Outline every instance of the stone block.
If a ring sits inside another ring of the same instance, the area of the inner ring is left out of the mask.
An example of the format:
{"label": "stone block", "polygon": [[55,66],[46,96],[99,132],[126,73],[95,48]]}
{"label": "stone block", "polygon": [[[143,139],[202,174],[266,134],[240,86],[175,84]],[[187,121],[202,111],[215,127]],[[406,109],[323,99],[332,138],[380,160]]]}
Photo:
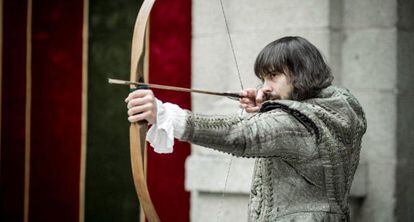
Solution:
{"label": "stone block", "polygon": [[[329,27],[329,17],[328,13],[329,1],[327,0],[319,1],[321,0],[302,1],[298,0],[289,1],[275,0],[270,1],[266,0],[258,0],[254,1],[246,0],[235,0],[231,1],[223,1],[223,4],[229,27],[231,32],[243,33],[260,32],[268,32],[278,27],[299,28],[308,28]],[[193,2],[193,32],[195,36],[226,32],[224,19],[219,1],[205,1],[199,0]]]}
{"label": "stone block", "polygon": [[343,0],[330,0],[329,3],[329,16],[330,28],[333,30],[338,30],[342,28],[343,18],[344,9],[344,5]]}
{"label": "stone block", "polygon": [[[213,156],[225,158],[229,158],[232,156],[229,154],[225,153],[211,149],[201,146],[192,144],[192,154],[197,155]],[[238,157],[234,157],[232,158],[236,158]]]}
{"label": "stone block", "polygon": [[[412,197],[414,190],[414,180],[412,179],[414,174],[414,165],[412,161],[414,157],[413,146],[404,148],[411,150],[411,154],[407,154],[404,152],[398,152],[398,162],[397,166],[395,196],[396,200],[395,211],[396,216],[398,219],[398,221],[410,221],[414,217],[414,213],[411,206],[414,206],[414,200]],[[405,154],[407,156],[401,156]]]}
{"label": "stone block", "polygon": [[248,203],[248,195],[238,194],[227,194],[223,195],[219,193],[207,193],[202,192],[195,194],[197,198],[192,199],[191,210],[191,221],[198,222],[204,222],[219,221],[226,222],[243,221],[247,221]]}
{"label": "stone block", "polygon": [[369,164],[368,185],[368,193],[364,201],[363,206],[360,213],[359,221],[366,221],[385,222],[394,221],[395,188],[395,161],[391,160],[383,163],[372,163],[372,160]]}
{"label": "stone block", "polygon": [[320,50],[324,57],[329,61],[330,53],[330,34],[329,29],[325,28],[309,29],[301,29],[277,28],[270,31],[268,35],[263,35],[260,33],[252,33],[240,35],[241,34],[233,34],[235,41],[242,45],[244,47],[238,47],[241,55],[249,56],[243,61],[250,62],[249,66],[247,67],[249,72],[253,69],[254,62],[259,52],[268,44],[282,37],[289,36],[300,36],[305,38],[313,44]]}
{"label": "stone block", "polygon": [[359,165],[355,173],[353,182],[351,187],[350,194],[351,198],[361,198],[366,197],[366,196],[368,192],[367,188],[368,178],[368,163],[363,161],[360,161]]}
{"label": "stone block", "polygon": [[[216,35],[216,36],[197,38],[193,38],[192,67],[192,87],[197,88],[206,87],[206,83],[215,87],[215,90],[240,90],[240,84],[239,84],[237,71],[232,54],[231,48],[228,39],[226,35]],[[236,50],[236,58],[239,60],[241,53]],[[243,43],[237,42],[241,45]]]}
{"label": "stone block", "polygon": [[398,160],[402,162],[402,163],[406,163],[411,162],[414,158],[414,139],[413,141],[414,135],[414,102],[413,95],[414,88],[408,93],[398,95],[398,103],[397,110],[398,114],[396,134],[397,136],[397,152]]}
{"label": "stone block", "polygon": [[398,27],[404,30],[413,30],[414,28],[414,13],[413,15],[414,9],[414,1],[410,0],[398,0]]}
{"label": "stone block", "polygon": [[[186,190],[191,191],[217,193],[240,193],[249,194],[254,164],[254,159],[245,159],[233,157],[234,158],[224,158],[212,156],[207,156],[191,155],[186,161],[186,179],[185,184]],[[228,174],[227,184],[225,185],[227,174]]]}
{"label": "stone block", "polygon": [[367,131],[363,138],[361,152],[370,164],[373,162],[380,163],[387,162],[395,159],[395,155],[396,137],[395,133],[396,127],[396,103],[395,92],[391,91],[363,90],[350,88],[351,92],[356,96],[364,109],[367,121]]}
{"label": "stone block", "polygon": [[414,212],[407,206],[414,206],[414,201],[411,194],[414,192],[414,182],[413,178],[414,172],[414,166],[413,162],[414,156],[414,140],[413,142],[414,134],[414,112],[411,110],[414,110],[413,95],[414,88],[410,88],[412,89],[401,92],[398,96],[398,124],[396,135],[397,133],[397,158],[398,162],[397,166],[396,181],[396,214],[398,216],[398,220],[403,221],[408,221],[414,217]]}
{"label": "stone block", "polygon": [[352,29],[357,28],[386,28],[395,27],[397,20],[397,1],[393,0],[342,0],[343,8],[343,27],[347,29],[350,28]]}
{"label": "stone block", "polygon": [[403,94],[413,92],[414,74],[414,30],[408,31],[398,30],[398,38],[397,42],[398,46],[398,51],[397,60],[398,64],[397,68],[398,72],[398,90]]}
{"label": "stone block", "polygon": [[197,37],[202,36],[209,35],[222,34],[226,32],[226,28],[219,1],[213,1],[194,0],[192,3],[192,35]]}
{"label": "stone block", "polygon": [[193,105],[192,111],[195,113],[203,114],[222,115],[230,115],[239,112],[239,105],[238,101],[232,100],[228,98],[222,97],[223,98],[212,96],[207,95],[203,95],[199,94],[201,95],[192,95],[192,107]]}
{"label": "stone block", "polygon": [[343,46],[343,50],[342,65],[343,69],[341,78],[342,84],[352,88],[371,89],[385,89],[390,90],[395,89],[396,85],[397,67],[396,42],[397,36],[396,29],[376,29],[353,31],[346,31]]}
{"label": "stone block", "polygon": [[342,32],[343,31],[333,31],[333,29],[330,33],[329,47],[329,51],[328,64],[330,66],[332,73],[334,76],[334,84],[339,85],[341,84],[342,74],[342,47],[344,36]]}

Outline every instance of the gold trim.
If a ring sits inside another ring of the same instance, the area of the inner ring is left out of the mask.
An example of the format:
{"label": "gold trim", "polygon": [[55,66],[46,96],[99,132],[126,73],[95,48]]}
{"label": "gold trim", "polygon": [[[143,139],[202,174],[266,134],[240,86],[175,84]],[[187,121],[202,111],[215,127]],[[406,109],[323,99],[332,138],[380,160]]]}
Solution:
{"label": "gold trim", "polygon": [[31,90],[32,80],[31,71],[32,37],[32,0],[28,0],[27,11],[27,16],[26,49],[26,96],[25,119],[25,173],[24,196],[24,222],[29,222],[29,214],[30,180],[30,164],[31,126]]}
{"label": "gold trim", "polygon": [[85,204],[85,186],[86,166],[87,132],[87,94],[88,72],[88,36],[89,24],[88,26],[89,18],[88,20],[89,12],[89,0],[84,0],[83,23],[83,35],[82,58],[82,105],[81,140],[81,153],[79,189],[79,222],[84,222]]}

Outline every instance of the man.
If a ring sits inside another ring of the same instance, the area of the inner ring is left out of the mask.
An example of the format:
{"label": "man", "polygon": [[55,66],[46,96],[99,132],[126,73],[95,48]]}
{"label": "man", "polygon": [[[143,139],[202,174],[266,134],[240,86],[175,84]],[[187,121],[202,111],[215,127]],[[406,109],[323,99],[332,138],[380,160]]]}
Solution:
{"label": "man", "polygon": [[241,157],[251,157],[256,159],[251,191],[248,216],[249,221],[349,221],[349,193],[355,171],[358,165],[361,139],[366,130],[366,122],[362,108],[353,95],[347,90],[331,86],[333,78],[330,70],[317,48],[305,39],[300,37],[285,37],[270,43],[258,55],[254,68],[256,76],[264,83],[259,90],[251,89],[243,90],[239,105],[251,115],[241,116],[210,116],[194,114],[175,105],[158,101],[150,90],[139,90],[131,93],[126,100],[128,104],[129,121],[147,120],[152,125],[147,137],[157,152],[171,152],[173,137]]}

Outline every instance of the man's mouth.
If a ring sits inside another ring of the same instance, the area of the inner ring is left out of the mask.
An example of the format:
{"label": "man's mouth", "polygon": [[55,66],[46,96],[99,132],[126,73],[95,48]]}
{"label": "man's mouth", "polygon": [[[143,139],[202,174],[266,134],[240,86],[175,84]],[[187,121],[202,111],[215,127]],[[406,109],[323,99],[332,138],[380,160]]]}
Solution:
{"label": "man's mouth", "polygon": [[263,101],[275,100],[279,100],[281,99],[280,95],[279,95],[274,92],[269,93],[265,94],[265,100]]}

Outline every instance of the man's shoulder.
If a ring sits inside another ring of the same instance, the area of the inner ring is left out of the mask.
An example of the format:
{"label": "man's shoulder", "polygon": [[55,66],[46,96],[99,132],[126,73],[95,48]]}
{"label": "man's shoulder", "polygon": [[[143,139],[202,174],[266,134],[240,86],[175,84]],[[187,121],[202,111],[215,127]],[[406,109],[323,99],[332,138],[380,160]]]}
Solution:
{"label": "man's shoulder", "polygon": [[263,104],[260,112],[272,114],[271,113],[287,115],[297,120],[309,129],[313,129],[314,132],[322,133],[327,126],[330,129],[348,129],[357,127],[363,129],[360,131],[365,131],[366,125],[365,115],[361,105],[348,89],[335,86],[329,86],[321,91],[316,97],[304,101],[282,100],[269,101]]}

